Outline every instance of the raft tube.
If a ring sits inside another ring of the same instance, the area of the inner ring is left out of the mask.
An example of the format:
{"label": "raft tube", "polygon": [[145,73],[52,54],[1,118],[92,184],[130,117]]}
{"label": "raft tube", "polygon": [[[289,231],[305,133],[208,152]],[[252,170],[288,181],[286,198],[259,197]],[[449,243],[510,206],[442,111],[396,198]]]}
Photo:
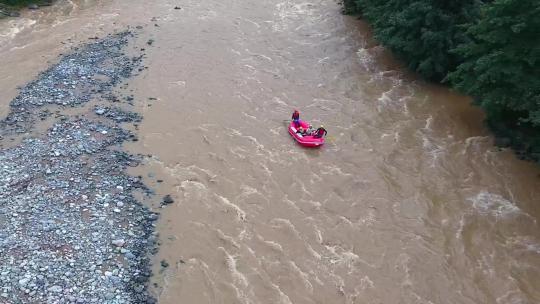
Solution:
{"label": "raft tube", "polygon": [[[298,133],[297,134],[297,129],[293,121],[291,121],[289,125],[288,130],[291,136],[301,145],[305,147],[319,147],[323,145],[325,141],[324,137],[320,138],[316,138],[310,135],[308,135],[304,136]],[[303,121],[300,121],[300,126],[304,128],[304,129],[308,129],[309,128],[309,124]]]}

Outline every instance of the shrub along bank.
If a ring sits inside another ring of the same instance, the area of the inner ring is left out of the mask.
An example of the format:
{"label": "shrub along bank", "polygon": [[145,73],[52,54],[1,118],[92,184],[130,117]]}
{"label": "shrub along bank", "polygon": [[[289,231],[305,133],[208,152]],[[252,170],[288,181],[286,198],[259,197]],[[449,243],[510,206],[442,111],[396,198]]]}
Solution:
{"label": "shrub along bank", "polygon": [[451,1],[429,0],[345,0],[345,12],[360,15],[372,26],[377,39],[412,69],[427,79],[434,81],[447,83],[458,90],[473,97],[475,103],[484,109],[488,126],[496,133],[498,145],[513,147],[520,158],[540,160],[540,17],[540,0],[455,0]]}
{"label": "shrub along bank", "polygon": [[5,9],[15,9],[30,6],[34,7],[52,5],[50,4],[54,1],[52,0],[0,0],[0,9],[4,8]]}

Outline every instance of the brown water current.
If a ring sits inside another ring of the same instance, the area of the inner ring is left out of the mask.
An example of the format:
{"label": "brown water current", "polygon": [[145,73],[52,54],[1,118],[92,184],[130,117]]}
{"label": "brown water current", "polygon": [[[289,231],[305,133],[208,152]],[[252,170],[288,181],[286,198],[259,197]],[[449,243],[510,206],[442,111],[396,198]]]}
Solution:
{"label": "brown water current", "polygon": [[[340,4],[329,0],[267,0],[89,1],[61,1],[55,6],[38,11],[24,12],[22,18],[0,20],[0,115],[6,114],[8,101],[16,95],[16,87],[31,80],[71,46],[131,26],[144,26],[138,39],[156,41],[146,46],[145,71],[128,82],[144,120],[138,129],[140,141],[125,145],[130,152],[152,155],[133,174],[141,174],[158,195],[148,201],[157,210],[162,195],[171,194],[176,202],[162,209],[158,227],[162,245],[155,259],[154,293],[162,303],[540,303],[540,184],[539,171],[534,164],[517,160],[510,151],[500,151],[492,145],[492,138],[482,125],[482,113],[468,105],[470,100],[439,86],[427,84],[405,71],[385,49],[375,43],[365,23],[340,13]],[[301,117],[316,124],[323,123],[329,131],[328,144],[319,150],[302,149],[291,140],[284,122],[295,108],[301,110]],[[164,269],[158,264],[164,259],[171,265]]]}

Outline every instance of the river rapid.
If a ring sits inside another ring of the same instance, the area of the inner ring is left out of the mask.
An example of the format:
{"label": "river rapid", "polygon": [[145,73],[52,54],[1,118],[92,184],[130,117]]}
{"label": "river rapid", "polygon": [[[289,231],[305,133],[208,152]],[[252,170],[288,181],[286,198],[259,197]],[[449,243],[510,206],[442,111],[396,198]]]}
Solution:
{"label": "river rapid", "polygon": [[[440,86],[428,84],[407,72],[388,52],[374,41],[367,25],[353,17],[340,15],[340,4],[329,0],[238,0],[120,1],[72,0],[36,11],[24,11],[21,18],[0,20],[0,115],[6,115],[8,103],[17,93],[17,87],[28,82],[57,59],[58,55],[93,37],[139,26],[139,41],[154,40],[147,48],[143,64],[149,67],[127,83],[127,89],[136,98],[135,109],[145,117],[138,129],[139,141],[124,145],[129,152],[152,155],[131,173],[144,176],[146,183],[156,191],[156,197],[141,197],[162,214],[157,228],[161,238],[161,249],[155,257],[154,294],[163,303],[540,303],[540,171],[533,164],[517,160],[511,151],[500,151],[482,124],[482,113],[469,105],[470,100]],[[330,131],[326,146],[316,150],[301,149],[287,134],[286,122],[294,108],[301,110],[301,117]],[[176,203],[159,209],[160,197],[170,193]],[[164,268],[159,265],[163,259],[171,266]]]}

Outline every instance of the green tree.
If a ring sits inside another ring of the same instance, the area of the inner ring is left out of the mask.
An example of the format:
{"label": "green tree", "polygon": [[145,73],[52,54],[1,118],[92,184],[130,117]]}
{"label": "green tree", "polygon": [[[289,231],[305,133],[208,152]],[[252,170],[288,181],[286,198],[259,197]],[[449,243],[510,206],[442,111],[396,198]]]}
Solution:
{"label": "green tree", "polygon": [[455,0],[451,1],[437,0],[347,0],[345,3],[349,11],[360,13],[373,27],[376,38],[396,55],[407,63],[409,68],[419,73],[428,79],[439,81],[445,78],[448,72],[454,70],[461,62],[460,54],[449,52],[460,44],[468,41],[462,26],[478,18],[479,8],[482,3],[476,0]]}
{"label": "green tree", "polygon": [[454,53],[463,58],[464,62],[454,72],[449,75],[449,79],[454,86],[461,91],[474,97],[476,103],[486,110],[488,124],[500,135],[510,138],[513,146],[530,154],[537,160],[540,156],[540,0],[496,0],[482,10],[481,19],[476,23],[471,25],[468,30],[471,39],[455,49]]}

